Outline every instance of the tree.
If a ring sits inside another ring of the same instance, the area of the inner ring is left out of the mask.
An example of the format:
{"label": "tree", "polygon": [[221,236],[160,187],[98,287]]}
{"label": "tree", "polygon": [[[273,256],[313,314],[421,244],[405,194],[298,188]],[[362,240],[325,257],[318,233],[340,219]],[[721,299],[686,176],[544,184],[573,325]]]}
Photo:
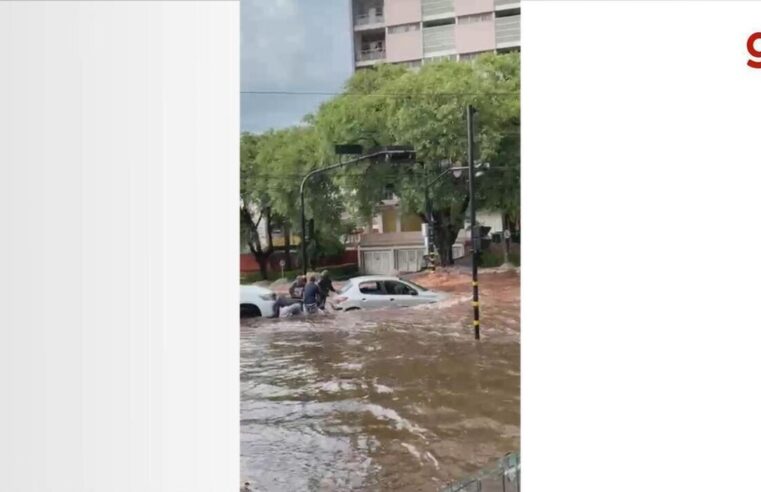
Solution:
{"label": "tree", "polygon": [[[376,144],[408,144],[414,146],[422,166],[409,167],[377,166],[367,165],[361,168],[340,173],[336,182],[345,190],[355,190],[350,196],[356,217],[366,218],[375,213],[389,183],[394,183],[395,193],[400,197],[404,211],[418,213],[426,222],[424,194],[425,185],[439,173],[443,164],[465,165],[466,159],[467,139],[464,113],[467,104],[472,104],[479,110],[478,137],[480,160],[492,164],[490,183],[475,199],[477,207],[497,206],[500,211],[513,210],[518,200],[515,172],[498,169],[519,161],[517,149],[508,144],[516,139],[519,127],[519,58],[517,54],[481,56],[473,63],[444,62],[426,65],[417,73],[394,66],[381,65],[376,69],[357,72],[347,84],[345,93],[322,105],[313,119],[314,125],[324,142]],[[435,240],[444,264],[451,264],[451,247],[464,224],[465,212],[470,204],[465,180],[444,177],[431,188]]]}
{"label": "tree", "polygon": [[[240,232],[242,241],[248,245],[249,249],[259,265],[261,274],[263,279],[268,279],[268,261],[274,250],[272,236],[273,217],[269,198],[266,192],[266,177],[256,165],[258,152],[262,137],[244,133],[241,137],[240,150],[240,157],[241,161],[240,170]],[[265,242],[260,232],[260,224],[265,228]]]}
{"label": "tree", "polygon": [[[269,208],[271,215],[265,225],[278,224],[284,232],[287,268],[290,268],[290,231],[297,230],[300,239],[300,204],[299,189],[302,178],[311,170],[330,164],[332,156],[311,126],[300,126],[268,132],[257,137],[254,150],[250,150],[251,143],[241,149],[242,173],[245,165],[247,173],[242,179],[241,189],[248,194],[249,200],[258,203],[262,210]],[[343,232],[343,224],[340,218],[344,208],[339,189],[329,176],[316,176],[309,181],[305,191],[306,215],[314,219],[316,228],[320,233],[309,238],[307,263],[315,264],[318,256],[324,255],[326,245],[335,244]],[[248,137],[244,135],[241,142],[247,142]],[[266,247],[259,255],[266,255]],[[244,150],[248,157],[244,160]]]}

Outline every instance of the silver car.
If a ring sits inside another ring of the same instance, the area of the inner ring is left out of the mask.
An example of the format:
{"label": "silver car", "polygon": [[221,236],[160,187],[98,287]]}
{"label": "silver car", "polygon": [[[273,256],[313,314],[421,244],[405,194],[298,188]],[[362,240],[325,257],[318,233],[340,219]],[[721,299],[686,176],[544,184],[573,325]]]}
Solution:
{"label": "silver car", "polygon": [[335,298],[331,299],[332,306],[338,310],[349,311],[361,309],[372,309],[392,307],[407,307],[438,302],[448,298],[447,294],[429,290],[412,282],[389,276],[372,275],[352,278],[342,287]]}

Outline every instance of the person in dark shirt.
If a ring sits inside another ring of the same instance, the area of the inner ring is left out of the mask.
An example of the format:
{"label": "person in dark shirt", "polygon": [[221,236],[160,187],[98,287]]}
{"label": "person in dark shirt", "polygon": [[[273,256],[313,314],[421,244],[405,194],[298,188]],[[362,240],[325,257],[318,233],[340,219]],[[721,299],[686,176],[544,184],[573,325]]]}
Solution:
{"label": "person in dark shirt", "polygon": [[315,276],[311,276],[307,284],[304,289],[303,295],[303,299],[305,311],[309,314],[315,313],[319,310],[318,304],[320,300],[320,292],[316,280],[317,280]]}
{"label": "person in dark shirt", "polygon": [[336,292],[332,284],[332,281],[327,270],[325,270],[321,273],[321,277],[317,285],[318,285],[320,296],[318,304],[320,309],[324,309],[326,301],[328,297],[330,292]]}

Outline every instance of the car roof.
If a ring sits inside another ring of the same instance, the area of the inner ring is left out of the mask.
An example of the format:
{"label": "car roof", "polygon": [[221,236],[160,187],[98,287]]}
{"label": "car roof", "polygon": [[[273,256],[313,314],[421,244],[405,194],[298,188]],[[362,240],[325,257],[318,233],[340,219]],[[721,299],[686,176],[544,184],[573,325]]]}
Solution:
{"label": "car roof", "polygon": [[241,284],[239,289],[243,290],[260,291],[260,292],[265,293],[273,292],[272,290],[266,287],[258,285],[252,284]]}
{"label": "car roof", "polygon": [[349,281],[359,283],[363,282],[376,281],[401,281],[400,277],[377,275],[368,275],[364,276],[352,277]]}

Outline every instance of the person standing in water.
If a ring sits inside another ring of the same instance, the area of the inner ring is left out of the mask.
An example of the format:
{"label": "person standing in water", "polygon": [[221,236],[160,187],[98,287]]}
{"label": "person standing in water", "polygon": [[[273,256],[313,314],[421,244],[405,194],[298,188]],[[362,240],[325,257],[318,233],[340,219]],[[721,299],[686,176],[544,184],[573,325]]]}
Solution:
{"label": "person standing in water", "polygon": [[307,314],[315,314],[319,309],[320,291],[316,282],[317,280],[315,276],[311,276],[304,289],[303,295],[304,309]]}
{"label": "person standing in water", "polygon": [[299,300],[303,299],[303,291],[306,285],[306,276],[300,274],[296,279],[291,285],[289,289],[289,293],[292,299],[299,299]]}
{"label": "person standing in water", "polygon": [[290,299],[282,295],[278,297],[273,307],[273,317],[276,318],[281,317],[281,310],[288,308],[286,311],[289,315],[295,314],[302,309],[293,307],[296,304],[301,304],[303,296],[303,291],[306,284],[306,277],[302,275],[299,275],[289,288]]}
{"label": "person standing in water", "polygon": [[326,301],[328,297],[330,292],[336,292],[332,284],[332,280],[330,278],[328,269],[321,272],[319,283],[318,281],[318,286],[320,294],[319,303],[318,301],[319,308],[324,310]]}

